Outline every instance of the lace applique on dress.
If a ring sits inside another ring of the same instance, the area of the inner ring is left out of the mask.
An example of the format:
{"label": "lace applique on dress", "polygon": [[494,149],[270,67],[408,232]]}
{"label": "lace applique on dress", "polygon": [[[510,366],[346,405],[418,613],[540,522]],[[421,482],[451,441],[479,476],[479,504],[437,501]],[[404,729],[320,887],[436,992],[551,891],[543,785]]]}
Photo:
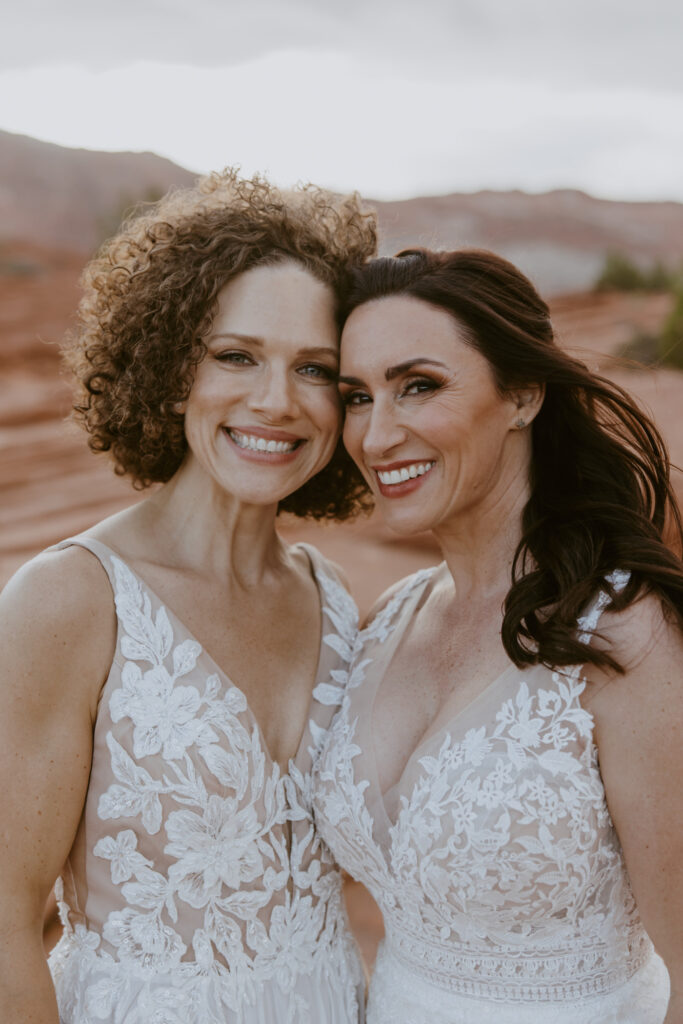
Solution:
{"label": "lace applique on dress", "polygon": [[[384,914],[386,936],[370,991],[368,1024],[430,1024],[496,1020],[498,1024],[561,1021],[574,1024],[661,1024],[666,1005],[666,973],[640,923],[615,830],[609,817],[593,737],[593,720],[578,699],[585,686],[580,667],[553,672],[543,666],[504,672],[479,698],[418,747],[400,780],[397,816],[391,821],[381,794],[371,732],[372,706],[387,661],[382,648],[391,637],[394,647],[433,574],[412,577],[398,593],[389,618],[363,632],[350,670],[351,685],[327,736],[316,769],[315,813],[319,828],[342,866],[369,888]],[[601,593],[578,626],[588,641],[609,599]],[[616,574],[609,581],[619,590],[629,577]]]}
{"label": "lace applique on dress", "polygon": [[229,1021],[352,1024],[359,1020],[359,965],[346,927],[339,872],[314,827],[311,804],[311,769],[340,693],[338,680],[347,671],[357,629],[357,611],[344,588],[316,568],[324,621],[320,669],[308,724],[298,753],[286,774],[270,759],[246,699],[123,561],[89,540],[112,578],[118,622],[117,654],[102,696],[94,737],[93,767],[84,816],[64,880],[68,884],[62,908],[66,934],[51,960],[62,1020],[67,1024],[106,1021],[129,1024],[225,1024]]}

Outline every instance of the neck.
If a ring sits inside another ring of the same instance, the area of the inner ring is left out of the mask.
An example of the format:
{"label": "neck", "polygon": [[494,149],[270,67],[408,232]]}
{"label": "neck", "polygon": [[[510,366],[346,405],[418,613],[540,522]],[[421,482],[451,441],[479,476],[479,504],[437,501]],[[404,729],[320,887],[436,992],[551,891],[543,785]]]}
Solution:
{"label": "neck", "polygon": [[510,588],[512,563],[521,534],[522,513],[529,496],[526,472],[514,476],[483,504],[477,504],[456,519],[442,524],[434,533],[455,586],[456,600],[476,604],[479,599],[486,601],[499,596],[502,600]]}
{"label": "neck", "polygon": [[158,490],[146,503],[145,515],[148,520],[148,533],[163,537],[164,560],[206,576],[223,580],[227,578],[244,587],[258,585],[269,572],[281,565],[285,559],[286,547],[275,531],[277,504],[267,506],[247,504],[209,482],[202,468],[194,462],[184,463],[171,480]]}

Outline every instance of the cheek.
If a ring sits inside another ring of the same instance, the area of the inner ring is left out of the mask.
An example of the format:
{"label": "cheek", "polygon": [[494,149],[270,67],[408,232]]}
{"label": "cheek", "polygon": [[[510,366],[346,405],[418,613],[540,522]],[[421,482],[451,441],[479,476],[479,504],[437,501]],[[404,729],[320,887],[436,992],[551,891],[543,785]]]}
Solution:
{"label": "cheek", "polygon": [[353,413],[347,413],[344,422],[342,435],[344,444],[347,450],[354,458],[360,453],[363,433],[361,425]]}
{"label": "cheek", "polygon": [[198,368],[187,401],[187,407],[199,409],[211,407],[222,401],[229,399],[234,389],[226,379],[226,375],[215,371],[214,367],[202,362]]}
{"label": "cheek", "polygon": [[341,432],[343,423],[342,408],[340,397],[335,387],[329,389],[321,390],[319,394],[315,396],[313,403],[309,403],[309,413],[320,428],[334,435],[335,444]]}

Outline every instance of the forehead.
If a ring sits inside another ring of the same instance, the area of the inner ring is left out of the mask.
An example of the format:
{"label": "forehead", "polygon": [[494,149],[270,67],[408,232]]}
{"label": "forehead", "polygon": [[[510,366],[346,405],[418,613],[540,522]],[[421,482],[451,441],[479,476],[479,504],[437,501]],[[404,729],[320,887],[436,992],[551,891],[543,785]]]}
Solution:
{"label": "forehead", "polygon": [[370,301],[354,310],[347,319],[342,335],[341,354],[342,374],[353,369],[355,375],[362,375],[361,371],[380,370],[388,366],[421,356],[449,363],[467,357],[468,353],[479,355],[467,342],[464,331],[450,313],[412,296],[393,295]]}
{"label": "forehead", "polygon": [[257,266],[234,277],[219,292],[217,298],[217,311],[213,323],[213,334],[229,331],[259,337],[297,335],[321,332],[336,339],[338,334],[335,318],[335,297],[331,286],[320,281],[299,264],[290,261],[270,266]]}

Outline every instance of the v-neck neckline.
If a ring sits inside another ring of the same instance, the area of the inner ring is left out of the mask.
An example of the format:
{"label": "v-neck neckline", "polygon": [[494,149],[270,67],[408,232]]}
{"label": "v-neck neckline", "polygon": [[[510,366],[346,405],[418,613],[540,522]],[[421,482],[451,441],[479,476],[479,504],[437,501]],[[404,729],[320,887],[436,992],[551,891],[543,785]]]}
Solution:
{"label": "v-neck neckline", "polygon": [[[307,544],[300,542],[293,546],[301,548],[306,556],[317,591],[319,603],[319,630],[320,634],[318,656],[307,712],[295,754],[288,758],[285,767],[273,757],[261,725],[244,691],[218,663],[199,640],[188,628],[180,617],[129,563],[122,555],[98,539],[87,535],[82,537],[74,537],[62,542],[59,547],[75,544],[88,548],[91,544],[95,547],[100,547],[109,557],[118,559],[134,577],[143,589],[149,593],[184,634],[184,639],[189,639],[197,643],[200,649],[197,661],[203,660],[223,682],[226,689],[234,692],[240,696],[244,702],[246,713],[255,727],[264,753],[271,765],[277,766],[280,778],[288,775],[292,765],[296,766],[308,730],[313,702],[317,700],[314,695],[320,679],[324,648],[324,597],[319,577],[319,571],[316,561]],[[112,588],[116,598],[116,590],[112,579]],[[97,551],[91,550],[97,557]]]}
{"label": "v-neck neckline", "polygon": [[[426,730],[407,758],[396,782],[382,793],[372,727],[374,706],[381,681],[386,675],[396,653],[400,638],[401,614],[412,615],[427,586],[433,581],[433,572],[405,595],[405,603],[393,612],[399,617],[383,642],[372,634],[372,622],[361,632],[379,648],[372,660],[373,670],[380,661],[376,691],[371,696],[371,706],[365,713],[361,727],[365,731],[356,733],[355,743],[369,752],[365,767],[364,782],[356,767],[351,763],[351,779],[371,823],[369,837],[386,866],[390,866],[404,802],[410,802],[428,770],[418,762],[432,750],[439,750],[448,735],[451,746],[463,740],[465,734],[459,724],[464,717],[472,714],[483,700],[491,698],[491,694],[510,676],[517,676],[517,687],[507,685],[498,703],[499,710],[507,700],[515,700],[522,686],[530,683],[532,673],[545,672],[579,680],[581,687],[577,692],[579,696],[585,686],[584,663],[552,668],[541,662],[520,668],[511,662],[476,694],[437,728]],[[596,629],[598,618],[594,613],[602,611],[605,592],[600,590],[579,618],[577,624],[581,641],[588,644]],[[487,722],[474,719],[469,728],[480,728]],[[615,580],[620,590],[629,578],[620,576]],[[580,704],[583,713],[593,722],[592,713]],[[346,713],[353,718],[353,695]],[[386,800],[395,794],[390,812]],[[615,571],[606,578],[614,584]],[[410,785],[405,784],[411,772],[413,776]],[[362,645],[359,659],[363,658]]]}
{"label": "v-neck neckline", "polygon": [[[433,585],[437,571],[443,567],[443,563],[432,570],[406,597],[406,602],[398,610],[398,619],[378,655],[382,663],[376,687],[371,699],[367,725],[367,741],[371,756],[376,801],[380,808],[387,829],[391,831],[397,824],[398,816],[390,814],[387,808],[387,798],[398,790],[396,805],[403,796],[409,800],[419,780],[419,774],[408,791],[401,793],[400,788],[412,766],[438,738],[443,743],[443,738],[452,731],[454,724],[493,690],[501,680],[514,670],[518,673],[522,670],[511,662],[466,703],[436,729],[432,731],[432,725],[441,716],[439,711],[418,741],[403,764],[399,777],[384,793],[381,788],[378,758],[374,740],[373,722],[376,702],[382,682],[390,672],[391,665],[396,657],[402,634],[400,623],[403,617],[413,616],[418,606]],[[371,622],[366,629],[368,633],[372,626]],[[376,667],[377,657],[373,661]]]}
{"label": "v-neck neckline", "polygon": [[512,662],[461,708],[448,718],[443,724],[433,731],[426,730],[408,757],[396,782],[383,793],[380,787],[379,771],[376,756],[373,760],[378,800],[381,805],[389,830],[395,829],[400,814],[390,814],[387,805],[388,798],[398,790],[395,806],[399,805],[402,797],[410,799],[422,776],[422,771],[418,770],[412,785],[401,793],[401,787],[409,772],[419,760],[427,754],[427,748],[434,746],[438,749],[448,735],[453,742],[452,733],[457,722],[480,703],[514,669],[518,674],[521,670]]}

